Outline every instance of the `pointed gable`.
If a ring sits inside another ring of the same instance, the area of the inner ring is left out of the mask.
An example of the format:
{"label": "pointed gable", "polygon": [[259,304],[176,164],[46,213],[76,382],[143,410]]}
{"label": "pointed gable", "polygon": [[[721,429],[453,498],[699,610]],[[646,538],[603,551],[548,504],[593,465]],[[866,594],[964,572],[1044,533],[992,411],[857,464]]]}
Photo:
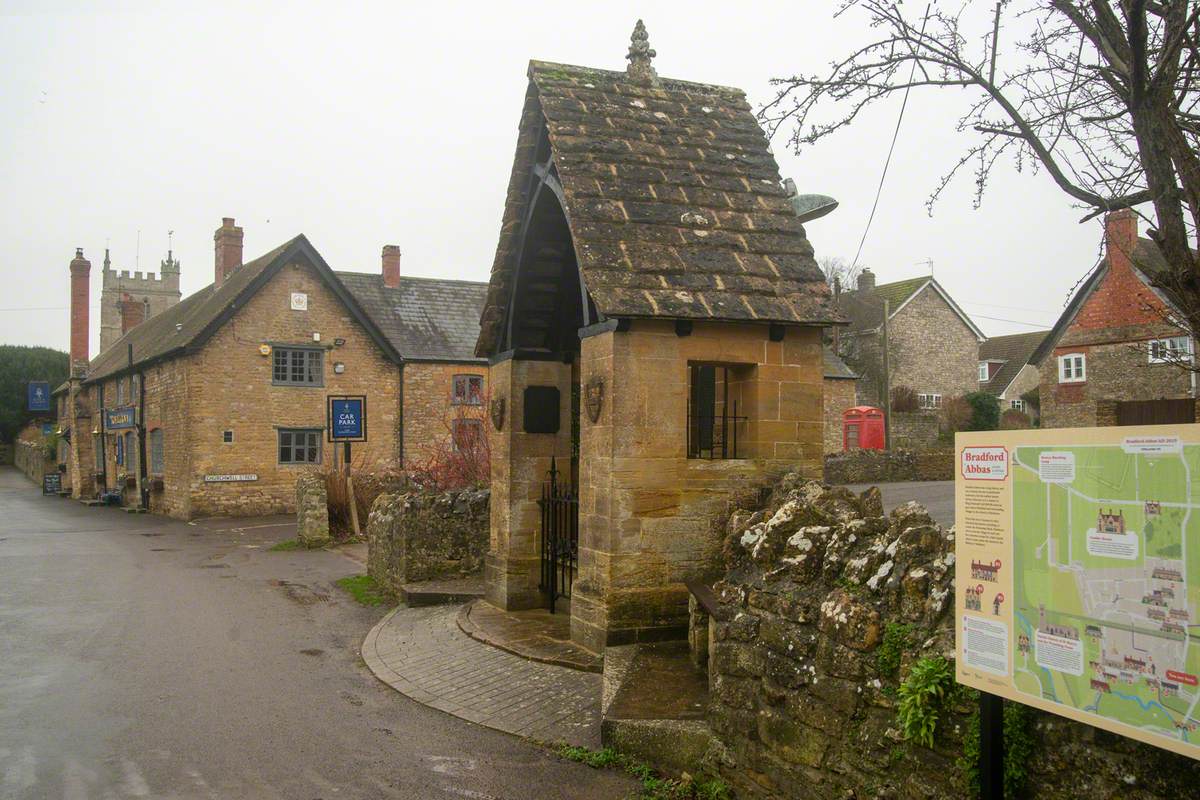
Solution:
{"label": "pointed gable", "polygon": [[[514,283],[518,246],[531,171],[550,171],[561,186],[561,199],[585,287],[598,312],[607,317],[653,317],[830,325],[840,321],[812,248],[780,182],[779,168],[742,90],[656,77],[644,54],[637,58],[630,52],[637,70],[627,73],[535,61],[529,65],[529,84],[477,352],[489,354],[500,341]],[[550,163],[535,164],[542,137],[549,140]]]}

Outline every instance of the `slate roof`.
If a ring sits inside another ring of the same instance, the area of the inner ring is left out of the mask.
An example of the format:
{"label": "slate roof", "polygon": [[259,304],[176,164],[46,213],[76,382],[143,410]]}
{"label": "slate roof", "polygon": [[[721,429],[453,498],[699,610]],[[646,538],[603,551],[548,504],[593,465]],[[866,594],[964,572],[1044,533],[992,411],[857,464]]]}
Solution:
{"label": "slate roof", "polygon": [[829,345],[823,348],[824,374],[824,378],[829,379],[848,379],[852,380],[858,377],[833,350]]}
{"label": "slate roof", "polygon": [[620,72],[533,61],[500,235],[477,352],[485,356],[500,345],[513,280],[526,191],[542,126],[546,126],[580,272],[598,312],[608,317],[651,317],[817,324],[840,323],[811,247],[781,183],[778,166],[744,93],[738,89],[667,79],[643,84]]}
{"label": "slate roof", "polygon": [[244,264],[229,275],[219,288],[212,284],[183,299],[179,303],[136,326],[90,362],[86,382],[91,383],[123,372],[130,366],[129,347],[133,349],[133,365],[138,366],[195,351],[285,264],[303,260],[311,264],[390,358],[399,361],[399,354],[342,284],[302,233],[262,256]]}
{"label": "slate roof", "polygon": [[[1053,349],[1073,320],[1086,299],[1096,287],[1108,270],[1108,260],[1106,255],[1075,293],[1053,327],[1030,357],[1030,363],[1040,364],[1044,357]],[[1150,239],[1140,236],[1135,245],[1132,260],[1136,269],[1146,276],[1147,280],[1153,279],[1154,275],[1168,267],[1159,247]],[[1175,301],[1163,291],[1164,298],[1169,302]],[[1159,293],[1163,290],[1155,288]]]}
{"label": "slate roof", "polygon": [[471,362],[479,361],[474,352],[480,329],[479,322],[488,288],[488,283],[402,276],[399,287],[394,289],[385,287],[381,273],[339,272],[337,276],[406,361],[438,361]]}
{"label": "slate roof", "polygon": [[926,287],[930,287],[940,295],[952,309],[982,341],[985,337],[983,333],[932,276],[922,276],[879,285],[872,288],[841,292],[839,299],[841,311],[849,321],[849,332],[865,332],[877,330],[882,325],[885,300],[889,305],[890,316],[894,317],[901,307]]}
{"label": "slate roof", "polygon": [[1038,331],[991,338],[980,344],[979,357],[981,361],[993,360],[1003,362],[1000,368],[984,386],[983,390],[998,396],[1002,394],[1024,366],[1030,362],[1031,357],[1038,347],[1046,338],[1050,330]]}

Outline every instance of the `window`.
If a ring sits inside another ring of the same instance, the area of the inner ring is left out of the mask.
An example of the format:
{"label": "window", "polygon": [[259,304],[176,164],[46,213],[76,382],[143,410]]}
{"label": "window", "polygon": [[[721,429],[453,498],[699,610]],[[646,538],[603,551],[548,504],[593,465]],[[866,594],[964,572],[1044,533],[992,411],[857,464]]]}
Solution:
{"label": "window", "polygon": [[133,432],[126,432],[123,436],[123,448],[124,460],[127,472],[131,473],[136,471],[136,455],[134,445]]}
{"label": "window", "polygon": [[131,404],[136,402],[140,393],[140,376],[134,374],[130,379],[130,400]]}
{"label": "window", "polygon": [[483,433],[482,422],[478,419],[463,418],[452,420],[452,442],[455,452],[473,452],[478,448],[482,440]]}
{"label": "window", "polygon": [[231,430],[224,430],[222,435],[222,439],[223,443],[228,444],[233,443],[234,439],[234,432]]}
{"label": "window", "polygon": [[279,451],[279,464],[314,464],[320,462],[320,430],[311,429],[280,429],[278,433]]}
{"label": "window", "polygon": [[123,466],[124,462],[123,441],[123,437],[117,435],[115,443],[115,462],[117,466]]}
{"label": "window", "polygon": [[117,380],[117,405],[120,406],[124,405],[127,401],[126,380],[123,378]]}
{"label": "window", "polygon": [[1014,399],[1010,401],[1010,408],[1020,411],[1024,411],[1024,401],[1020,399]]}
{"label": "window", "polygon": [[941,408],[942,404],[942,395],[934,393],[918,393],[918,407],[923,410],[935,410]]}
{"label": "window", "polygon": [[978,380],[981,382],[985,382],[989,380],[989,364],[985,360],[978,363]]}
{"label": "window", "polygon": [[1058,357],[1059,383],[1082,382],[1086,380],[1086,359],[1084,354],[1069,354]]}
{"label": "window", "polygon": [[150,456],[150,473],[157,475],[162,475],[164,471],[163,429],[159,428],[149,432]]}
{"label": "window", "polygon": [[[737,459],[746,457],[744,444],[746,416],[739,415],[739,400],[742,390],[752,377],[752,367],[732,367],[704,364],[689,364],[689,375],[687,452],[689,458],[704,459]],[[739,446],[739,437],[744,440]]]}
{"label": "window", "polygon": [[323,351],[319,349],[280,347],[273,350],[273,383],[277,385],[310,386],[323,386]]}
{"label": "window", "polygon": [[1190,361],[1191,351],[1190,340],[1185,336],[1148,341],[1149,362],[1153,364],[1164,363],[1178,363],[1182,361]]}
{"label": "window", "polygon": [[483,377],[478,375],[454,375],[453,380],[453,389],[452,404],[481,405],[483,400]]}
{"label": "window", "polygon": [[95,460],[95,469],[96,473],[103,473],[105,469],[103,443],[103,436],[98,434],[93,437],[93,441]]}

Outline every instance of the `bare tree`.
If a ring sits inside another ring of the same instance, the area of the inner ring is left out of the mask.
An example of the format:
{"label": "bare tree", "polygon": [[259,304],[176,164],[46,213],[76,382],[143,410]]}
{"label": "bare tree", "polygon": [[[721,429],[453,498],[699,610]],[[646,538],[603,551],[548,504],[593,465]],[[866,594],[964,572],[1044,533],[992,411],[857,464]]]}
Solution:
{"label": "bare tree", "polygon": [[823,256],[818,259],[818,263],[830,288],[833,289],[836,280],[843,290],[855,290],[857,278],[863,269],[862,265],[852,265],[845,258],[838,256]]}
{"label": "bare tree", "polygon": [[[861,12],[867,16],[875,39],[855,47],[824,75],[800,75],[775,80],[778,95],[759,112],[772,131],[790,127],[790,145],[797,150],[851,125],[869,105],[910,89],[939,88],[963,91],[965,105],[957,127],[980,136],[940,179],[929,198],[929,210],[950,182],[966,165],[973,165],[977,206],[993,169],[1002,156],[1011,156],[1017,169],[1042,169],[1077,206],[1088,209],[1084,220],[1118,209],[1147,205],[1153,210],[1148,235],[1157,243],[1168,266],[1153,277],[1156,284],[1174,297],[1183,318],[1172,321],[1193,336],[1200,334],[1200,264],[1193,249],[1200,223],[1200,108],[1200,0],[1000,0],[991,14],[968,2],[943,9],[933,2],[925,13],[884,0],[844,0],[838,13]],[[996,45],[1004,22],[1023,31],[1003,52]]]}

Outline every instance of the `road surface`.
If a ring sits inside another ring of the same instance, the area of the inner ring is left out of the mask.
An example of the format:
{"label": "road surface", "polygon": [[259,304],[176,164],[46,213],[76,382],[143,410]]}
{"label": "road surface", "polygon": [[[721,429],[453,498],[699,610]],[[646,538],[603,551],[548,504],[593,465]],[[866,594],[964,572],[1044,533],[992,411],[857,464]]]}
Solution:
{"label": "road surface", "polygon": [[873,484],[854,484],[846,486],[856,492],[860,492],[873,485],[879,485],[885,510],[889,513],[896,507],[911,500],[915,500],[926,508],[931,518],[945,528],[954,524],[954,481],[926,481],[924,482],[900,482]]}
{"label": "road surface", "polygon": [[237,521],[211,521],[193,525],[45,496],[12,468],[0,468],[0,797],[17,800],[52,798],[287,798],[293,800],[348,798],[621,798],[634,788],[625,776],[560,760],[545,750],[498,732],[481,728],[414,703],[373,679],[357,656],[360,643],[385,610],[360,607],[331,582],[363,569],[340,552],[268,552],[266,547],[290,533],[278,524],[236,531]]}

